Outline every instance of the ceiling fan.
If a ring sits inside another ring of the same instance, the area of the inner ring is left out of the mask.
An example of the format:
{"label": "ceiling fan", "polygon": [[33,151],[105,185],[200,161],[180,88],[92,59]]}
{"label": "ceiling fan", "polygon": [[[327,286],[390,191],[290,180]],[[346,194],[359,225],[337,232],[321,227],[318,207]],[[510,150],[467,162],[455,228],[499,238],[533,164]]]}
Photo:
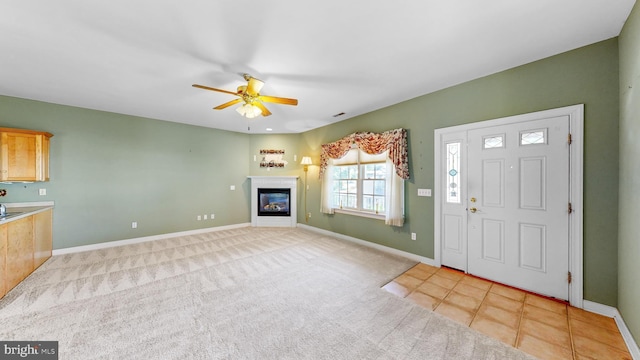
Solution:
{"label": "ceiling fan", "polygon": [[298,105],[298,100],[296,99],[261,95],[260,91],[264,85],[264,82],[255,78],[248,74],[244,74],[243,77],[247,81],[247,85],[242,85],[238,87],[236,92],[215,88],[197,84],[191,86],[203,89],[235,95],[240,97],[215,107],[212,109],[221,110],[233,105],[243,102],[245,103],[236,110],[242,115],[248,118],[253,118],[261,114],[263,116],[268,116],[272,114],[261,102],[289,105]]}

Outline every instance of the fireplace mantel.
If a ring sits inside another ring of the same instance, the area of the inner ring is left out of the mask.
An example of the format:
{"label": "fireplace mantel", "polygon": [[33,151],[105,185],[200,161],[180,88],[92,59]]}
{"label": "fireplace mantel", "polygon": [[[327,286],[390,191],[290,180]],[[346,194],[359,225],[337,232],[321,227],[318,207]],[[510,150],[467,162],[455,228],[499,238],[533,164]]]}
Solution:
{"label": "fireplace mantel", "polygon": [[[297,188],[298,176],[247,176],[251,181],[251,224],[255,227],[297,227]],[[290,188],[290,216],[258,216],[258,188]]]}

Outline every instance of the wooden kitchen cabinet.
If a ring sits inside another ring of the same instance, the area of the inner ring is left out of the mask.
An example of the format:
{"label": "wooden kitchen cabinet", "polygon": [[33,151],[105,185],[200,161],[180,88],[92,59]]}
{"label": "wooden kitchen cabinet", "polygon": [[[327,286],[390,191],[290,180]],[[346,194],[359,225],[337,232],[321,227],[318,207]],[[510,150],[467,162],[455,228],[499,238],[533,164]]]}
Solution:
{"label": "wooden kitchen cabinet", "polygon": [[7,230],[8,226],[6,225],[0,225],[0,299],[4,296],[8,290],[5,284],[5,280],[7,276],[6,267],[6,256],[7,234]]}
{"label": "wooden kitchen cabinet", "polygon": [[13,221],[6,224],[7,228],[6,273],[5,287],[7,291],[13,288],[30,274],[34,268],[33,253],[34,255],[34,216],[30,216],[25,218]]}
{"label": "wooden kitchen cabinet", "polygon": [[44,263],[52,254],[52,210],[47,210],[33,215],[34,219],[34,264],[33,266],[34,270]]}
{"label": "wooden kitchen cabinet", "polygon": [[29,216],[0,225],[0,298],[17,285],[48,259],[52,253],[52,209],[48,209]]}
{"label": "wooden kitchen cabinet", "polygon": [[0,181],[49,181],[49,151],[50,139],[53,135],[47,132],[20,129],[6,128],[0,128]]}

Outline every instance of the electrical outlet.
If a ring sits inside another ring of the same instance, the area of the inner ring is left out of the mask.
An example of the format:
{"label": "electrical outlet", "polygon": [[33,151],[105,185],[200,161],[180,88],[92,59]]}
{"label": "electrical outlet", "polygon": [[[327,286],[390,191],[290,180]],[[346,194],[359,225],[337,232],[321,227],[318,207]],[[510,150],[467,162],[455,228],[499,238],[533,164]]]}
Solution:
{"label": "electrical outlet", "polygon": [[132,229],[136,229],[138,225],[137,222],[136,223],[135,221],[131,223],[131,227]]}
{"label": "electrical outlet", "polygon": [[308,213],[308,218],[311,218],[311,212]]}
{"label": "electrical outlet", "polygon": [[212,213],[210,216],[211,221],[212,220],[215,219],[215,214]]}
{"label": "electrical outlet", "polygon": [[198,215],[197,218],[198,221],[201,221],[202,220],[202,216],[200,215]]}
{"label": "electrical outlet", "polygon": [[204,220],[207,220],[208,219],[208,215],[206,213],[204,216]]}
{"label": "electrical outlet", "polygon": [[234,191],[235,189],[235,185],[231,185],[230,188],[230,190]]}
{"label": "electrical outlet", "polygon": [[42,196],[46,195],[47,193],[46,188],[42,189],[39,189],[39,195]]}
{"label": "electrical outlet", "polygon": [[411,233],[411,240],[416,240],[417,238],[416,233]]}

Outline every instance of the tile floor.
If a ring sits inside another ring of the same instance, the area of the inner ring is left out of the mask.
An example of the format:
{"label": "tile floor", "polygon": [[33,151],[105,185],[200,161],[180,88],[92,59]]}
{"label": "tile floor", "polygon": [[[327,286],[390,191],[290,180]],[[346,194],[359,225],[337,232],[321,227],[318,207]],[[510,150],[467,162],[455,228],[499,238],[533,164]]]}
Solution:
{"label": "tile floor", "polygon": [[410,300],[420,305],[521,350],[542,359],[632,359],[624,341],[613,319],[572,307],[567,304],[496,283],[474,277],[452,269],[434,267],[424,264],[418,264],[383,287],[387,291]]}

